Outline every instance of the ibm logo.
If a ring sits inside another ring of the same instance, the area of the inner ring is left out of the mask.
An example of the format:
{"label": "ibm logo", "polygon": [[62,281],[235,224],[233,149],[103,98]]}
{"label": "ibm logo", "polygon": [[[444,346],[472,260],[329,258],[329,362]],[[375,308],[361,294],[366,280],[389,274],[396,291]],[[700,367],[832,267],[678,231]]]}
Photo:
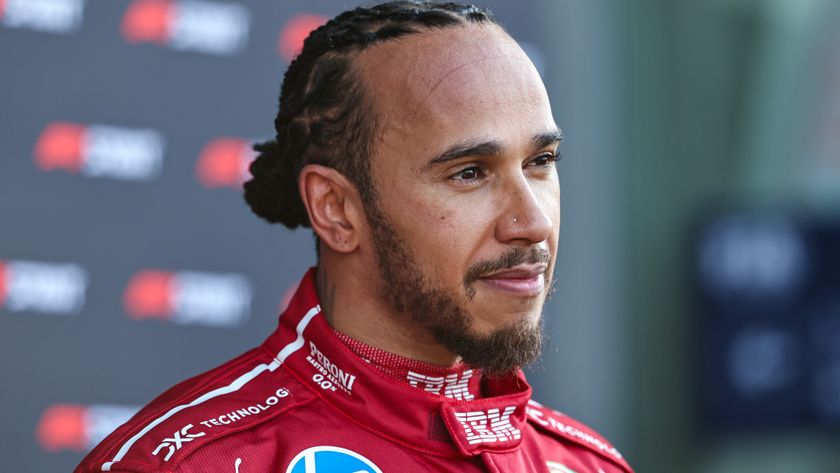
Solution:
{"label": "ibm logo", "polygon": [[455,412],[455,416],[465,430],[466,438],[469,444],[502,442],[514,440],[521,438],[521,433],[519,429],[513,426],[510,422],[510,417],[515,410],[515,406],[507,406],[502,413],[497,407],[486,411]]}
{"label": "ibm logo", "polygon": [[460,374],[457,373],[438,377],[425,375],[411,371],[408,371],[406,380],[414,387],[419,388],[423,385],[424,391],[435,394],[441,394],[441,390],[447,398],[461,400],[470,400],[474,399],[474,395],[469,391],[469,382],[473,374],[473,370],[469,369]]}

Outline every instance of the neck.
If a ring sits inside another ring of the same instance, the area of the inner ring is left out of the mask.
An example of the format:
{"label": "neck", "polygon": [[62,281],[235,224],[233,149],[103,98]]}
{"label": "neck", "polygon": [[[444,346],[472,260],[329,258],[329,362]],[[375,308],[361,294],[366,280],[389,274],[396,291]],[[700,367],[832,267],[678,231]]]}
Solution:
{"label": "neck", "polygon": [[352,265],[329,264],[329,256],[323,255],[316,277],[317,288],[322,310],[328,322],[338,331],[356,340],[381,350],[399,355],[403,357],[443,367],[451,367],[460,363],[460,358],[440,345],[428,330],[418,325],[405,314],[397,313],[378,297],[371,297],[373,274],[378,274],[378,268],[374,267],[369,268]]}

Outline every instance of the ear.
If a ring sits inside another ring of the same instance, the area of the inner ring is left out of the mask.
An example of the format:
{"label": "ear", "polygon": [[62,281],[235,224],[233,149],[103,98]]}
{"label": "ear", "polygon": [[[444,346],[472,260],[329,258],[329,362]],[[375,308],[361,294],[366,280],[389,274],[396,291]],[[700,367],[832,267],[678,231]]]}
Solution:
{"label": "ear", "polygon": [[299,192],[308,214],[312,229],[318,236],[321,242],[337,252],[350,253],[359,246],[360,212],[361,208],[355,185],[335,169],[321,165],[311,164],[303,167],[298,178]]}

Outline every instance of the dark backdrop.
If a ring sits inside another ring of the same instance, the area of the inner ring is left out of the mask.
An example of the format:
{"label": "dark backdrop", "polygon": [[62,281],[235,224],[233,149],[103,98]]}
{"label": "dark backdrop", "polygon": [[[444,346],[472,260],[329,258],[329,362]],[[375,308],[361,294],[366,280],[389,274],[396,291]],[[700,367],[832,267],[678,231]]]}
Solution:
{"label": "dark backdrop", "polygon": [[[311,26],[351,5],[344,1],[168,1],[0,0],[0,301],[0,453],[3,471],[69,471],[97,441],[170,384],[212,367],[258,343],[274,328],[283,297],[315,260],[310,232],[292,232],[265,224],[249,212],[239,189],[253,140],[272,137],[277,95],[290,52]],[[532,2],[486,2],[540,64],[541,57],[534,33]]]}

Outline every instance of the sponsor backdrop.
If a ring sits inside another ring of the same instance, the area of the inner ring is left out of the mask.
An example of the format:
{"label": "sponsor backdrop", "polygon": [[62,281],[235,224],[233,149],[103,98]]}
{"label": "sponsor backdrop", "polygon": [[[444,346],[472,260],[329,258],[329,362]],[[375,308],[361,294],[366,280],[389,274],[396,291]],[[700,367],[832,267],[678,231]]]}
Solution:
{"label": "sponsor backdrop", "polygon": [[[277,94],[284,70],[309,31],[353,2],[319,0],[271,2],[180,0],[87,1],[83,0],[0,0],[0,210],[0,357],[3,369],[0,445],[4,471],[69,471],[95,443],[134,413],[139,406],[179,380],[209,368],[259,343],[274,328],[279,311],[305,269],[314,262],[313,241],[308,232],[291,232],[264,224],[250,213],[239,190],[252,156],[251,142],[272,136]],[[541,68],[541,57],[532,26],[533,1],[488,3]]]}

